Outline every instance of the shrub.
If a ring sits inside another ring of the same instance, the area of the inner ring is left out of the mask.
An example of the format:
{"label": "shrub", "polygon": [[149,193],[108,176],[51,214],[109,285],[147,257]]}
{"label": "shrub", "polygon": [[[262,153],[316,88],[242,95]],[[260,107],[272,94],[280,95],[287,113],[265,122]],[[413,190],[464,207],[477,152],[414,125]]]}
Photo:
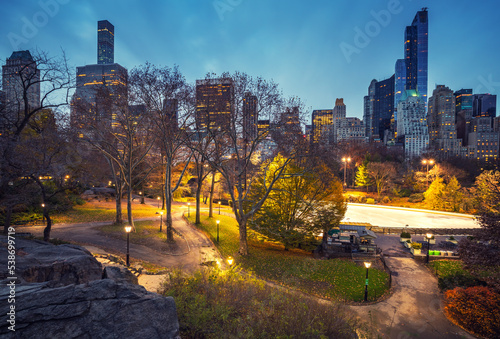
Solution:
{"label": "shrub", "polygon": [[463,327],[468,330],[486,338],[500,338],[500,295],[496,293],[488,287],[477,286],[464,289],[459,287],[445,292],[445,311],[448,317],[456,324]]}
{"label": "shrub", "polygon": [[424,195],[421,193],[414,193],[409,196],[408,201],[412,203],[419,203],[424,201]]}
{"label": "shrub", "polygon": [[263,282],[247,275],[244,276],[234,270],[226,271],[216,268],[200,272],[192,276],[186,276],[179,272],[173,272],[163,286],[162,295],[173,296],[176,303],[182,337],[193,338],[287,338],[295,337],[300,338],[353,338],[355,322],[348,318],[343,306],[338,304],[322,304],[316,301],[266,286]]}
{"label": "shrub", "polygon": [[400,237],[403,238],[411,238],[411,234],[408,232],[403,231],[402,233],[401,231]]}
{"label": "shrub", "polygon": [[384,196],[382,202],[386,204],[389,203],[390,203],[391,200],[390,199],[388,196]]}
{"label": "shrub", "polygon": [[415,249],[420,249],[422,248],[422,244],[417,242],[412,242],[411,245],[412,248]]}
{"label": "shrub", "polygon": [[375,199],[373,198],[367,198],[366,201],[367,204],[375,204]]}
{"label": "shrub", "polygon": [[442,290],[450,290],[459,287],[466,288],[476,286],[485,286],[486,284],[482,281],[477,279],[467,272],[455,272],[448,275],[444,276],[438,278],[438,287]]}
{"label": "shrub", "polygon": [[365,196],[360,196],[359,199],[359,203],[366,203],[367,199]]}

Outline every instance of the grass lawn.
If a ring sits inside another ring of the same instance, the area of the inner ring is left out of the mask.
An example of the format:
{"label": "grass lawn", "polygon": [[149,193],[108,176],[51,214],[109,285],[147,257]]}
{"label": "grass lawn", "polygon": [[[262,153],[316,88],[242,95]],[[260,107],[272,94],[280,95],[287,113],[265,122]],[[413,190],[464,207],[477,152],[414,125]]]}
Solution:
{"label": "grass lawn", "polygon": [[[236,258],[237,262],[243,269],[253,271],[257,276],[284,286],[295,288],[311,294],[333,300],[354,301],[363,301],[366,269],[349,260],[339,259],[323,260],[313,259],[311,253],[299,250],[284,251],[283,247],[270,243],[256,241],[250,234],[248,242],[250,255],[243,257],[237,256],[239,236],[236,222],[233,218],[222,215],[210,218],[202,213],[202,223],[200,227],[216,244],[217,229],[215,220],[220,219],[218,249],[224,257],[232,256]],[[369,280],[368,295],[369,300],[375,300],[387,291],[389,277],[385,271],[371,268],[369,272]],[[194,215],[191,213],[190,222],[194,223]]]}
{"label": "grass lawn", "polygon": [[[91,202],[87,202],[83,205],[77,205],[71,210],[61,214],[55,214],[51,217],[54,223],[76,223],[91,222],[110,221],[114,221],[116,212],[115,211],[116,205],[114,201],[99,201],[101,202],[93,201]],[[158,209],[152,206],[145,204],[134,203],[132,205],[132,214],[134,218],[154,217]],[[122,210],[123,220],[127,221],[127,206],[126,201],[122,201]]]}
{"label": "grass lawn", "polygon": [[[166,241],[167,237],[165,231],[165,225],[163,225],[162,232],[159,232],[159,221],[147,220],[145,221],[135,221],[134,223],[136,231],[130,233],[130,242],[138,244],[146,244],[145,240],[151,238],[151,237]],[[127,236],[123,226],[111,225],[107,225],[105,226],[99,227],[99,231],[111,234],[115,237],[126,240]]]}
{"label": "grass lawn", "polygon": [[430,261],[429,265],[434,273],[439,277],[447,277],[458,273],[465,274],[468,273],[463,269],[463,265],[461,261],[457,260],[438,260],[434,261]]}

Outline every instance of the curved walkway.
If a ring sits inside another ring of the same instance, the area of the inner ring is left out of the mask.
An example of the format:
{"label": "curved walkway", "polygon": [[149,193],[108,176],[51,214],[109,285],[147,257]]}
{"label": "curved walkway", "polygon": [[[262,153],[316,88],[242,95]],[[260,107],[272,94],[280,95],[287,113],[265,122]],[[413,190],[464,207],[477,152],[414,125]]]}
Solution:
{"label": "curved walkway", "polygon": [[[391,257],[386,259],[387,264],[393,272],[392,280],[393,284],[391,296],[385,300],[378,303],[350,307],[363,321],[369,324],[371,331],[375,332],[381,338],[395,338],[399,339],[412,338],[474,338],[464,331],[450,323],[443,314],[442,309],[441,295],[437,287],[437,279],[424,267],[411,258],[399,258]],[[156,251],[146,246],[134,244],[130,244],[130,257],[135,258],[165,267],[179,267],[188,272],[195,272],[203,262],[212,261],[219,257],[218,253],[212,242],[208,239],[201,232],[187,224],[182,215],[187,209],[173,213],[174,228],[184,235],[185,242],[181,241],[178,253],[167,254]],[[105,236],[95,227],[110,224],[109,222],[81,224],[59,224],[53,225],[51,235],[56,238],[83,243],[100,248],[112,253],[124,254],[126,247],[126,241]],[[31,232],[36,235],[41,235],[43,231],[43,226],[22,227],[23,231]]]}
{"label": "curved walkway", "polygon": [[454,325],[444,316],[441,296],[437,286],[437,279],[423,266],[411,258],[402,258],[388,257],[385,261],[393,273],[392,282],[392,295],[386,300],[366,306],[352,306],[351,308],[362,319],[368,322],[372,330],[377,333],[380,338],[423,338],[427,339],[436,338],[475,338],[466,332]]}

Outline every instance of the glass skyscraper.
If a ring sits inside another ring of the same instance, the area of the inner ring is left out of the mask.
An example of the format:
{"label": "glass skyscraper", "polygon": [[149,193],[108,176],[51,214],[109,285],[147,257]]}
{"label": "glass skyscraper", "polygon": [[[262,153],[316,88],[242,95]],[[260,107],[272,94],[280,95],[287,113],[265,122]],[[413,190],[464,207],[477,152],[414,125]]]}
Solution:
{"label": "glass skyscraper", "polygon": [[423,8],[422,11],[417,12],[411,26],[407,26],[405,32],[405,41],[404,46],[405,52],[406,74],[406,89],[413,89],[417,90],[424,100],[427,103],[428,83],[428,15],[427,8]]}
{"label": "glass skyscraper", "polygon": [[114,27],[108,20],[102,20],[98,22],[98,64],[114,64]]}

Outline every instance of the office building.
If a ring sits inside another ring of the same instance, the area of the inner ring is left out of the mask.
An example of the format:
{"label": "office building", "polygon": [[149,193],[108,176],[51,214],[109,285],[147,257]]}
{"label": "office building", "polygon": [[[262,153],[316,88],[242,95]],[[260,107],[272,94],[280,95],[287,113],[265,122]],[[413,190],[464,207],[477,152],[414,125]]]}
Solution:
{"label": "office building", "polygon": [[425,102],[427,102],[428,64],[428,15],[427,8],[423,8],[422,10],[417,12],[411,25],[406,27],[405,34],[404,51],[406,67],[406,89],[413,89],[418,91],[418,92]]}
{"label": "office building", "polygon": [[216,79],[196,80],[196,126],[197,130],[224,128],[228,128],[230,126],[231,118],[234,113],[234,89],[232,79],[228,78],[220,78]]}
{"label": "office building", "polygon": [[500,136],[498,130],[495,130],[493,122],[494,118],[487,116],[477,116],[472,119],[471,124],[471,131],[468,136],[468,156],[473,159],[487,161],[494,161],[498,159],[499,151],[499,138]]}
{"label": "office building", "polygon": [[2,66],[2,87],[3,91],[2,98],[2,102],[4,110],[4,114],[2,114],[1,129],[7,128],[18,121],[20,116],[24,115],[26,109],[24,97],[26,91],[27,101],[28,105],[27,109],[31,111],[40,106],[40,71],[37,66],[36,62],[29,51],[15,51],[6,60],[6,64]]}
{"label": "office building", "polygon": [[110,124],[116,126],[115,118],[117,109],[114,106],[118,104],[119,100],[127,97],[127,91],[128,73],[126,69],[117,63],[113,63],[114,57],[113,47],[114,31],[114,27],[107,21],[99,21],[98,26],[98,63],[84,66],[77,67],[76,88],[71,105],[71,125],[76,128],[85,129],[89,121],[99,120]]}
{"label": "office building", "polygon": [[472,101],[472,117],[487,117],[496,118],[496,95],[486,94],[474,94]]}
{"label": "office building", "polygon": [[114,27],[108,20],[98,21],[98,64],[114,64]]}
{"label": "office building", "polygon": [[330,141],[328,130],[329,132],[328,126],[333,126],[333,109],[327,109],[325,110],[313,110],[312,117],[312,134],[311,140],[313,144],[321,143],[324,144],[328,144]]}
{"label": "office building", "polygon": [[258,128],[257,124],[258,120],[258,115],[257,106],[258,102],[257,97],[249,93],[245,93],[243,100],[243,138],[249,140],[249,141],[253,140],[257,137],[258,133]]}
{"label": "office building", "polygon": [[419,157],[429,148],[429,136],[426,115],[425,103],[423,99],[416,90],[405,90],[398,104],[397,137],[398,141],[403,144],[406,158],[410,158]]}
{"label": "office building", "polygon": [[345,117],[338,120],[335,125],[335,138],[336,142],[365,142],[365,130],[363,122],[359,118],[353,117]]}
{"label": "office building", "polygon": [[397,121],[398,117],[397,110],[398,104],[401,99],[406,88],[406,63],[405,59],[397,59],[395,67],[395,81],[394,104],[394,111],[393,118],[391,124],[394,128],[395,135],[397,136]]}
{"label": "office building", "polygon": [[365,97],[364,114],[364,122],[368,125],[366,137],[373,141],[383,141],[384,138],[391,129],[391,122],[394,118],[394,101],[395,79],[395,75],[393,75],[389,78],[381,81],[372,80],[368,90],[369,95]]}
{"label": "office building", "polygon": [[466,146],[468,141],[468,134],[470,131],[470,125],[472,118],[472,104],[473,98],[472,93],[472,89],[462,89],[454,92],[455,100],[455,114],[456,122],[457,138],[462,139],[463,146]]}
{"label": "office building", "polygon": [[462,154],[462,140],[457,138],[457,132],[455,126],[455,110],[456,108],[454,92],[444,85],[437,85],[436,89],[433,91],[433,95],[429,98],[428,105],[428,111],[427,120],[429,131],[430,142],[430,147],[440,152],[444,157],[457,156],[463,156],[466,154]]}

